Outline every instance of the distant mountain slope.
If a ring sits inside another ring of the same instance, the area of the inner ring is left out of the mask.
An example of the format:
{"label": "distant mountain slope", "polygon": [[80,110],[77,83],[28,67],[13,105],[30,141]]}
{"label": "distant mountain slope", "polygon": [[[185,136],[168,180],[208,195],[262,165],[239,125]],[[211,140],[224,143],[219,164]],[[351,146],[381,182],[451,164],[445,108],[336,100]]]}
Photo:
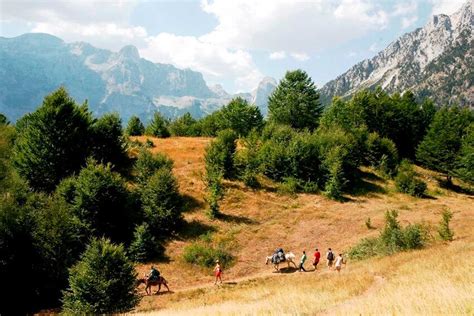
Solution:
{"label": "distant mountain slope", "polygon": [[421,96],[430,96],[440,104],[449,103],[459,103],[469,106],[474,107],[473,40],[472,30],[474,23],[472,12],[472,0],[468,0],[457,12],[449,16],[443,14],[434,16],[427,25],[412,32],[404,35],[395,41],[373,58],[365,60],[355,65],[345,73],[324,85],[320,90],[323,100],[327,103],[335,96],[349,96],[359,89],[381,86],[388,92],[403,91],[409,89]]}
{"label": "distant mountain slope", "polygon": [[[46,34],[34,33],[12,38],[0,38],[0,111],[6,114],[11,120],[15,120],[28,112],[32,111],[41,103],[44,96],[63,84],[79,103],[87,99],[92,111],[97,114],[113,111],[119,112],[125,122],[131,115],[138,115],[145,119],[150,118],[155,109],[172,118],[189,111],[196,118],[212,112],[228,102],[234,96],[227,93],[220,87],[209,88],[203,78],[201,73],[187,69],[183,70],[170,65],[154,63],[140,57],[137,48],[133,46],[125,46],[118,53],[96,48],[85,42],[66,43],[57,37]],[[259,106],[266,110],[268,86],[264,86],[264,91],[258,89],[252,94],[243,94],[251,103],[257,94]]]}

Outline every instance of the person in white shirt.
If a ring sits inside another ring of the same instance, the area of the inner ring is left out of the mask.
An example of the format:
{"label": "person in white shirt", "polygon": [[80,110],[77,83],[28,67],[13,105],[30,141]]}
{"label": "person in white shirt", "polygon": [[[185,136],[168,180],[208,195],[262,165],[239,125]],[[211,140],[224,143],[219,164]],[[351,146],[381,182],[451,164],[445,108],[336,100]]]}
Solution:
{"label": "person in white shirt", "polygon": [[340,255],[336,258],[335,264],[335,268],[339,273],[342,267],[342,264],[346,264],[343,258],[342,254],[338,254]]}

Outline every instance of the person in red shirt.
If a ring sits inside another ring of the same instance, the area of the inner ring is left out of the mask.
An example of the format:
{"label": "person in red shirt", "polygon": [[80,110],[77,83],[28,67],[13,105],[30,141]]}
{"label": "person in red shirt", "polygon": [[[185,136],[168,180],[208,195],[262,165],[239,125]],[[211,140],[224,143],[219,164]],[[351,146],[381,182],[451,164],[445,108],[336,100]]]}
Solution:
{"label": "person in red shirt", "polygon": [[314,271],[318,270],[317,269],[317,266],[319,262],[321,254],[320,253],[317,247],[315,250],[313,261]]}

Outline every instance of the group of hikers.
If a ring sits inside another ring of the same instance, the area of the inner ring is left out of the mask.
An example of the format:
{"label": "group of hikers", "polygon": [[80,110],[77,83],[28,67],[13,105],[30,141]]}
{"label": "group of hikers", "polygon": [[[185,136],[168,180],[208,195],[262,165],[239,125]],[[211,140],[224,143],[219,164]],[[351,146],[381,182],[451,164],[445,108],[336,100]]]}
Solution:
{"label": "group of hikers", "polygon": [[[346,263],[341,252],[336,258],[334,253],[330,247],[326,254],[326,263],[329,270],[334,266],[336,271],[340,272],[342,265]],[[313,259],[312,264],[314,268],[313,271],[316,271],[321,258],[321,254],[318,248],[315,248],[315,251],[313,255]],[[306,252],[307,251],[303,250],[298,269],[299,272],[308,272],[304,267],[304,263],[306,262],[307,258]],[[277,251],[283,250],[280,247]],[[283,257],[284,259],[284,254]]]}
{"label": "group of hikers", "polygon": [[[342,265],[346,263],[341,252],[336,258],[336,256],[330,247],[326,253],[326,262],[328,269],[332,269],[333,265],[336,271],[340,272]],[[284,252],[282,248],[277,248],[271,258],[272,263],[275,264],[286,261],[287,260]],[[216,260],[214,270],[213,270],[215,277],[214,285],[217,285],[218,283],[222,284],[222,267],[219,261],[220,260]],[[150,273],[146,275],[147,281],[150,283],[160,280],[160,273],[153,265],[151,267]],[[313,257],[312,264],[314,268],[313,271],[316,271],[319,263],[321,259],[321,254],[318,248],[316,248]],[[304,265],[307,259],[306,251],[303,249],[302,254],[298,268],[297,268],[299,272],[309,272],[305,269]]]}

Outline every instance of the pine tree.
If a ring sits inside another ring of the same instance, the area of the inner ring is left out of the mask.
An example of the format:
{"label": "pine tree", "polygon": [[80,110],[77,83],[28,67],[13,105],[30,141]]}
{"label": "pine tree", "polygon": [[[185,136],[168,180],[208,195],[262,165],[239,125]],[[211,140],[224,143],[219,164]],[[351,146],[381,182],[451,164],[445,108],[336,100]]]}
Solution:
{"label": "pine tree", "polygon": [[471,123],[467,129],[466,133],[463,138],[461,144],[461,148],[457,160],[457,164],[456,175],[460,178],[470,183],[474,183],[474,123]]}
{"label": "pine tree", "polygon": [[74,314],[104,314],[121,313],[129,311],[134,308],[139,301],[139,297],[136,291],[136,273],[133,264],[128,260],[123,245],[115,245],[106,239],[93,239],[82,256],[80,261],[70,270],[69,279],[69,288],[64,292],[63,305],[64,312]]}
{"label": "pine tree", "polygon": [[269,120],[276,123],[288,125],[294,128],[301,129],[307,128],[314,129],[318,126],[318,122],[322,112],[323,108],[320,101],[320,97],[312,80],[307,73],[301,70],[288,71],[275,90],[269,98],[268,104],[269,112]]}
{"label": "pine tree", "polygon": [[145,262],[149,260],[154,259],[161,255],[163,250],[161,249],[160,245],[152,233],[150,227],[147,223],[143,223],[142,225],[136,226],[134,233],[134,237],[130,245],[129,250],[130,258],[138,262]]}
{"label": "pine tree", "polygon": [[132,116],[129,121],[125,132],[127,136],[140,136],[144,134],[145,130],[145,128],[139,117],[135,116]]}
{"label": "pine tree", "polygon": [[430,169],[444,173],[447,177],[448,185],[451,181],[451,178],[455,173],[456,162],[461,146],[462,139],[467,127],[474,119],[474,113],[468,109],[462,109],[456,106],[446,107],[439,110],[435,115],[427,134],[419,146],[416,154],[417,160]]}
{"label": "pine tree", "polygon": [[86,158],[90,152],[90,128],[92,119],[86,105],[82,108],[77,105],[64,88],[60,88],[45,98],[42,105],[34,112],[28,115],[17,124],[18,134],[13,154],[13,162],[20,175],[24,177],[32,188],[36,190],[51,192],[62,179],[78,171],[85,163]]}
{"label": "pine tree", "polygon": [[152,136],[163,138],[169,137],[170,133],[167,126],[168,122],[159,112],[155,112],[152,120],[146,129],[146,134]]}
{"label": "pine tree", "polygon": [[149,178],[144,186],[140,190],[140,196],[146,223],[150,224],[150,228],[156,238],[162,239],[173,233],[181,222],[182,218],[182,200],[179,191],[178,183],[171,170],[167,168],[160,168]]}

